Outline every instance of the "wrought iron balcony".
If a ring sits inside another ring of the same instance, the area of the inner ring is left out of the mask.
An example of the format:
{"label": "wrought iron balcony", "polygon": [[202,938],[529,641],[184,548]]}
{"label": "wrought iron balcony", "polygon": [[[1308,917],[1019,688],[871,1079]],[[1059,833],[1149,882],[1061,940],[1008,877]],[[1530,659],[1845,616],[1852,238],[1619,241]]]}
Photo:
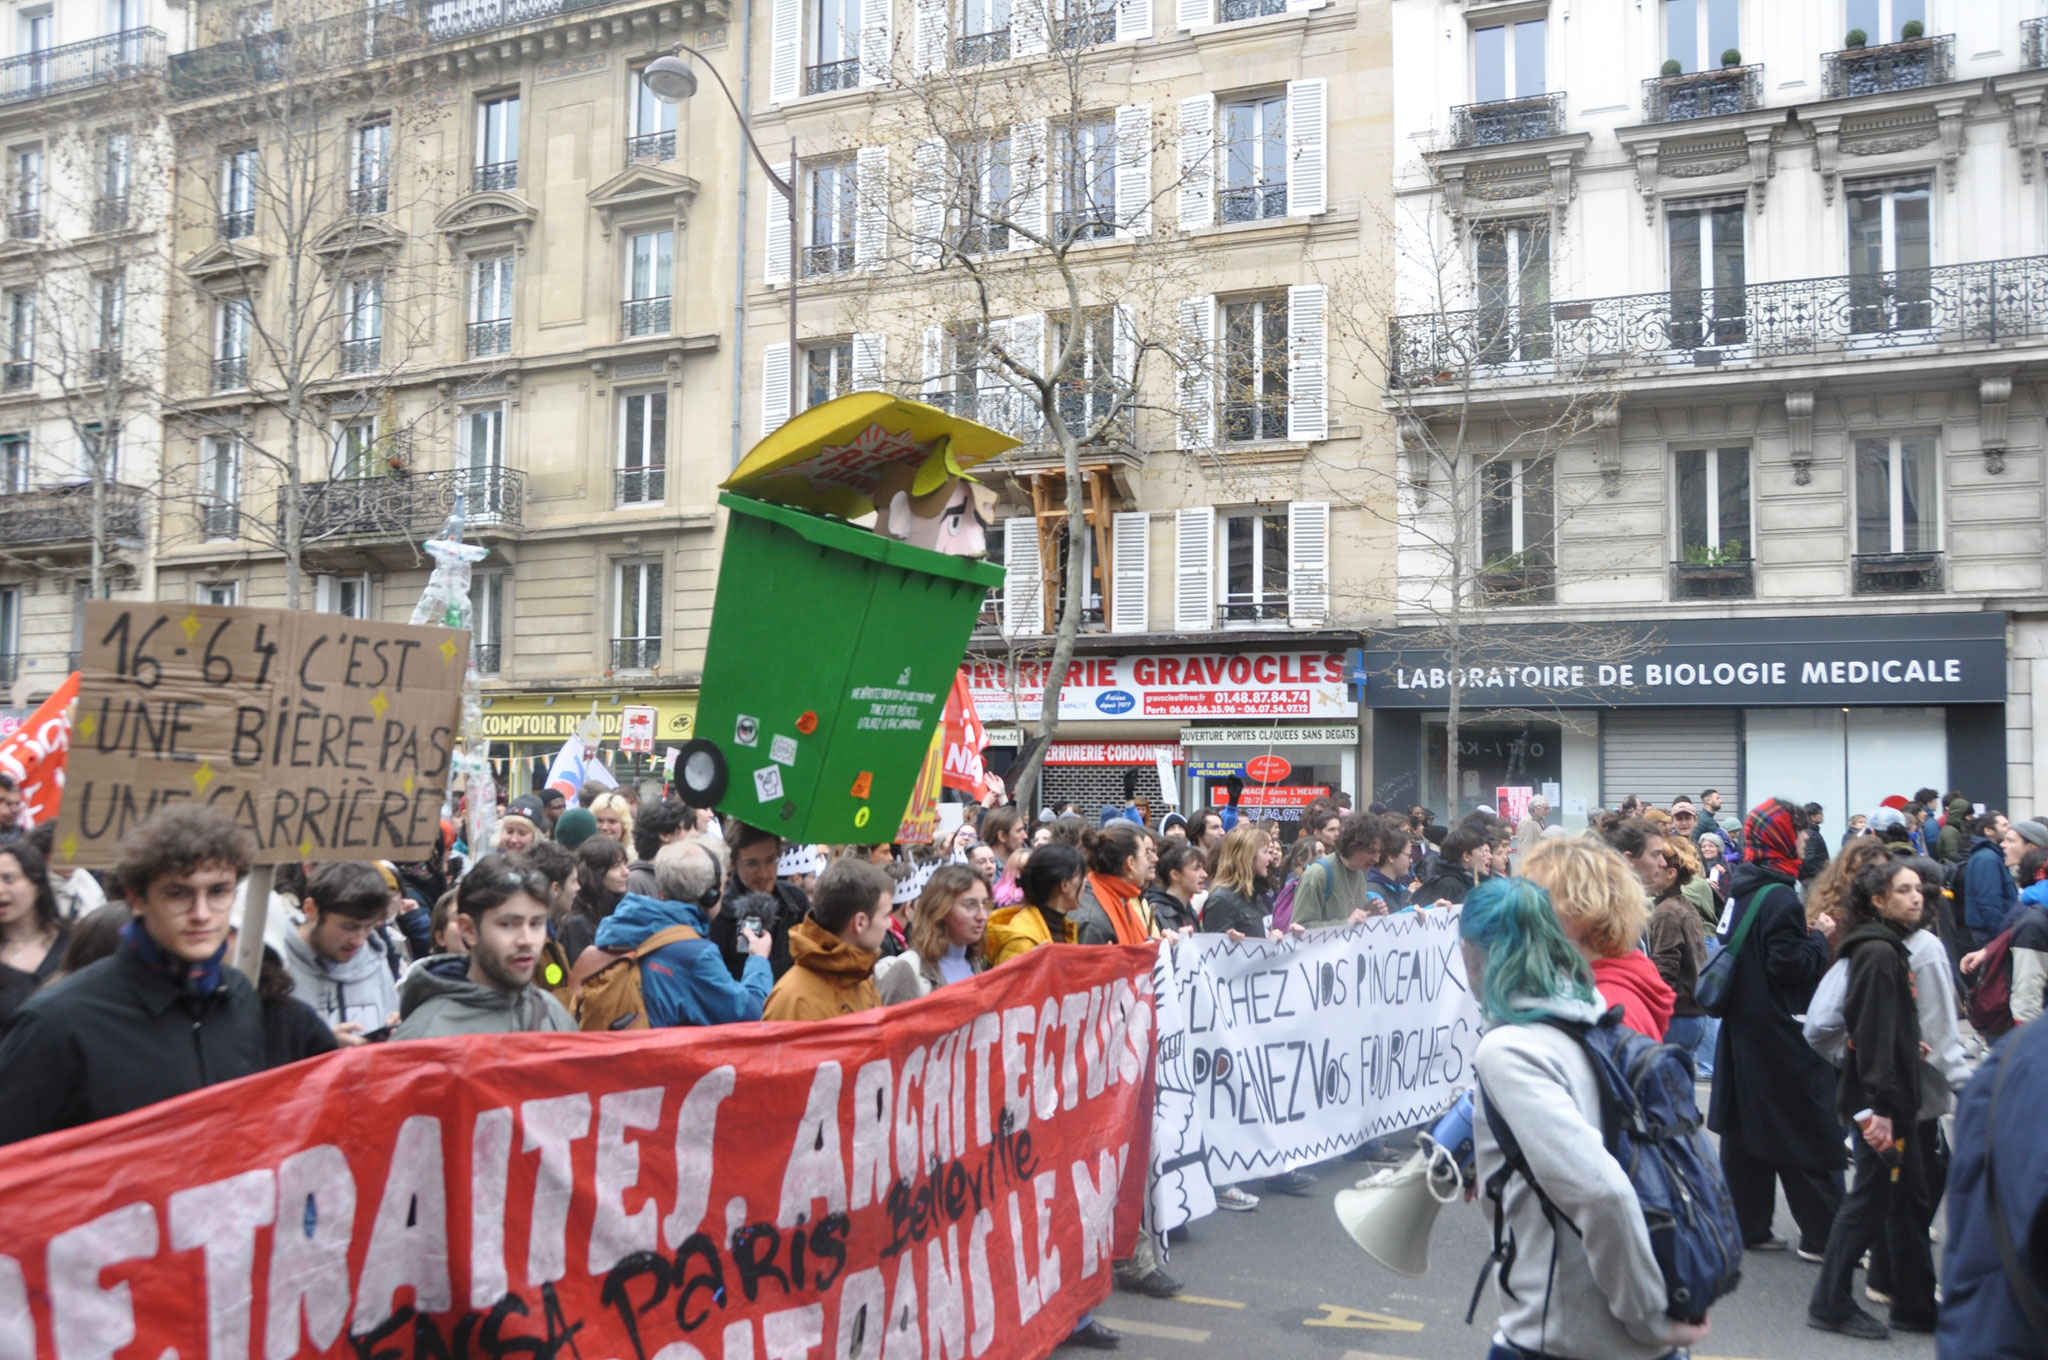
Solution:
{"label": "wrought iron balcony", "polygon": [[1456,107],[1451,110],[1452,146],[1462,148],[1502,145],[1557,136],[1563,132],[1564,93],[1560,91],[1532,97],[1487,102]]}
{"label": "wrought iron balcony", "polygon": [[622,334],[630,337],[669,334],[671,327],[671,297],[660,297],[625,300],[622,304]]}
{"label": "wrought iron balcony", "polygon": [[1051,44],[1054,51],[1073,51],[1114,41],[1116,34],[1116,20],[1114,10],[1110,9],[1056,18],[1052,24]]}
{"label": "wrought iron balcony", "polygon": [[27,240],[40,238],[41,214],[39,209],[25,209],[9,212],[6,216],[6,229],[8,238],[16,240]]}
{"label": "wrought iron balcony", "polygon": [[388,211],[389,187],[386,181],[350,188],[347,194],[347,205],[349,213],[360,216],[373,216]]}
{"label": "wrought iron balcony", "polygon": [[216,392],[246,388],[248,384],[248,360],[246,356],[215,358],[211,363],[211,390]]}
{"label": "wrought iron balcony", "polygon": [[620,505],[660,504],[665,498],[665,466],[659,464],[619,468],[615,470],[615,504]]}
{"label": "wrought iron balcony", "polygon": [[1653,77],[1642,82],[1645,123],[1675,122],[1754,110],[1763,105],[1762,64],[1756,64],[1664,77]]}
{"label": "wrought iron balcony", "polygon": [[141,28],[17,56],[0,62],[0,104],[19,102],[124,79],[134,75],[163,68],[165,57],[165,39],[161,30]]}
{"label": "wrought iron balcony", "polygon": [[[300,486],[301,532],[307,540],[352,537],[407,540],[444,524],[459,492],[463,497],[467,522],[472,526],[519,527],[523,516],[523,472],[510,468],[488,467],[337,479]],[[279,491],[278,524],[282,532],[286,491]]]}
{"label": "wrought iron balcony", "polygon": [[1130,443],[1133,396],[1127,383],[1105,377],[1063,379],[1055,397],[1062,424],[1077,439],[1093,439],[1096,445]]}
{"label": "wrought iron balcony", "polygon": [[1826,98],[1854,97],[1944,84],[1953,79],[1953,34],[1900,41],[1879,46],[1845,49],[1823,55],[1823,93]]}
{"label": "wrought iron balcony", "polygon": [[222,239],[234,239],[245,238],[253,235],[255,214],[253,209],[241,209],[221,212],[219,216],[219,233]]}
{"label": "wrought iron balcony", "polygon": [[96,233],[104,233],[122,230],[129,224],[129,200],[126,194],[103,196],[95,202],[93,212],[93,228]]}
{"label": "wrought iron balcony", "polygon": [[1014,433],[1020,424],[1019,415],[1020,407],[1028,400],[1007,385],[997,383],[976,388],[963,388],[922,393],[918,399],[922,402],[961,417],[1001,430]]}
{"label": "wrought iron balcony", "polygon": [[1751,284],[1741,290],[1685,290],[1399,317],[1393,323],[1393,383],[1415,386],[1520,377],[1545,379],[1562,372],[1713,367],[1778,359],[1849,355],[1963,344],[1987,344],[2048,335],[2048,255],[1875,274]]}
{"label": "wrought iron balcony", "polygon": [[2039,69],[2048,65],[2048,17],[2030,19],[2022,21],[2023,53],[2024,66],[2028,69]]}
{"label": "wrought iron balcony", "polygon": [[1223,188],[1219,194],[1219,212],[1223,222],[1247,222],[1287,216],[1288,186],[1284,183]]}
{"label": "wrought iron balcony", "polygon": [[1278,621],[1285,621],[1289,615],[1289,602],[1283,599],[1258,601],[1227,600],[1218,605],[1218,615],[1223,625]]}
{"label": "wrought iron balcony", "polygon": [[1244,401],[1227,401],[1222,404],[1221,436],[1225,442],[1254,442],[1286,439],[1288,430],[1287,403],[1284,395],[1263,397]]}
{"label": "wrought iron balcony", "polygon": [[655,163],[675,160],[676,152],[676,135],[673,130],[637,135],[626,139],[625,156],[627,163]]}
{"label": "wrought iron balcony", "polygon": [[430,0],[422,6],[418,0],[412,0],[413,6],[424,9],[428,38],[433,41],[485,32],[588,9],[610,0]]}
{"label": "wrought iron balcony", "polygon": [[1115,235],[1114,209],[1106,206],[1092,205],[1080,209],[1055,212],[1053,222],[1054,240],[1081,241],[1111,238]]}
{"label": "wrought iron balcony", "polygon": [[466,347],[468,358],[480,358],[506,355],[510,352],[511,322],[509,318],[474,321],[467,324]]}
{"label": "wrought iron balcony", "polygon": [[516,189],[518,185],[518,163],[515,159],[495,162],[477,164],[473,169],[472,188],[473,192],[506,191]]}
{"label": "wrought iron balcony", "polygon": [[372,372],[381,367],[381,338],[344,339],[339,346],[338,368],[341,373],[350,375]]}
{"label": "wrought iron balcony", "polygon": [[363,61],[383,58],[423,46],[430,40],[425,25],[421,0],[386,0],[349,12],[255,33],[179,54],[169,61],[169,90],[174,102],[235,93],[294,74],[322,74]]}
{"label": "wrought iron balcony", "polygon": [[855,243],[850,239],[803,246],[801,254],[802,268],[805,277],[844,273],[853,269],[855,262]]}
{"label": "wrought iron balcony", "polygon": [[953,66],[958,67],[981,65],[1007,60],[1011,54],[1011,34],[1008,28],[977,34],[964,35],[955,40],[953,52]]}
{"label": "wrought iron balcony", "polygon": [[651,669],[659,665],[661,657],[662,641],[661,637],[614,638],[611,649],[611,669],[616,670],[642,670]]}
{"label": "wrought iron balcony", "polygon": [[0,365],[0,388],[10,392],[24,391],[33,384],[33,362],[29,360],[9,360]]}
{"label": "wrought iron balcony", "polygon": [[210,540],[231,540],[240,536],[239,523],[240,511],[237,505],[225,503],[204,505],[200,512],[201,526],[205,537]]}
{"label": "wrought iron balcony", "polygon": [[[92,541],[93,487],[89,482],[29,492],[0,495],[0,547],[53,546],[64,544],[88,544]],[[103,542],[118,539],[140,539],[142,530],[142,492],[136,488],[110,482],[103,487]]]}
{"label": "wrought iron balcony", "polygon": [[1007,223],[968,222],[960,227],[957,234],[957,251],[963,255],[976,255],[1000,252],[1009,249],[1010,233]]}
{"label": "wrought iron balcony", "polygon": [[804,74],[804,94],[809,95],[827,93],[856,88],[860,78],[860,62],[857,57],[806,67]]}
{"label": "wrought iron balcony", "polygon": [[1751,598],[1754,594],[1754,562],[1747,557],[1723,561],[1674,561],[1671,565],[1673,599]]}
{"label": "wrought iron balcony", "polygon": [[471,662],[478,675],[497,675],[501,669],[503,646],[499,643],[480,643],[472,641]]}
{"label": "wrought iron balcony", "polygon": [[1286,0],[1223,0],[1221,8],[1221,22],[1230,22],[1263,16],[1284,13],[1286,9]]}
{"label": "wrought iron balcony", "polygon": [[1933,593],[1943,590],[1943,554],[1938,551],[1878,554],[1857,554],[1852,557],[1852,591],[1857,594]]}

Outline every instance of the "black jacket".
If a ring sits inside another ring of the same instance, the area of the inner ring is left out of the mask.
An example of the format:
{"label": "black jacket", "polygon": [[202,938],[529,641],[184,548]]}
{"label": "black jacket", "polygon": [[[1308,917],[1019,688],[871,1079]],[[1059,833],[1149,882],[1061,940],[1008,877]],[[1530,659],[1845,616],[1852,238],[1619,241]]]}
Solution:
{"label": "black jacket", "polygon": [[1825,869],[1831,859],[1824,838],[1817,830],[1807,835],[1798,878],[1802,885],[1816,879]]}
{"label": "black jacket", "polygon": [[1189,928],[1195,925],[1194,913],[1169,891],[1155,884],[1145,889],[1143,899],[1152,912],[1154,923],[1160,931]]}
{"label": "black jacket", "polygon": [[[793,883],[777,880],[773,890],[779,906],[774,919],[762,923],[773,939],[768,959],[773,976],[778,979],[792,966],[789,938],[790,929],[808,916],[809,904],[807,895]],[[741,978],[748,954],[740,940],[735,905],[748,891],[735,876],[729,876],[724,887],[724,908],[710,921],[708,938],[717,944],[728,969],[735,979]]]}
{"label": "black jacket", "polygon": [[1204,932],[1222,933],[1235,929],[1251,939],[1264,940],[1266,930],[1265,921],[1272,911],[1273,894],[1266,890],[1258,890],[1250,901],[1234,889],[1219,886],[1211,888],[1203,907],[1201,927]]}
{"label": "black jacket", "polygon": [[1840,1069],[1836,1093],[1836,1113],[1846,1123],[1864,1108],[1908,1127],[1916,1122],[1919,1104],[1920,1031],[1909,957],[1901,932],[1885,921],[1858,926],[1842,940],[1838,954],[1850,961],[1844,1012],[1850,1046]]}
{"label": "black jacket", "polygon": [[0,1145],[103,1119],[334,1048],[334,1040],[323,1024],[305,1025],[301,1002],[263,1004],[239,972],[224,968],[221,986],[204,999],[182,995],[171,981],[148,968],[129,948],[123,948],[31,998],[12,1018],[0,1045]]}
{"label": "black jacket", "polygon": [[1447,900],[1454,904],[1462,904],[1466,897],[1476,886],[1472,873],[1460,866],[1440,863],[1434,876],[1424,880],[1412,896],[1413,903],[1429,906],[1439,900]]}

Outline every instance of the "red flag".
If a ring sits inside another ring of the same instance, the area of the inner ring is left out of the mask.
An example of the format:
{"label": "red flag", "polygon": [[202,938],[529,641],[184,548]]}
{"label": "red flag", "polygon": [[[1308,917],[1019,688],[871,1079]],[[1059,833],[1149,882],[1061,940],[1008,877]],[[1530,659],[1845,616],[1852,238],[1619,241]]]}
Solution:
{"label": "red flag", "polygon": [[0,770],[15,779],[23,801],[26,824],[33,825],[56,819],[61,802],[70,735],[70,723],[67,712],[77,696],[81,674],[73,671],[19,729],[0,742]]}
{"label": "red flag", "polygon": [[942,781],[944,786],[969,793],[978,801],[989,793],[988,777],[982,755],[988,743],[987,729],[978,714],[964,673],[956,672],[943,717],[945,741]]}

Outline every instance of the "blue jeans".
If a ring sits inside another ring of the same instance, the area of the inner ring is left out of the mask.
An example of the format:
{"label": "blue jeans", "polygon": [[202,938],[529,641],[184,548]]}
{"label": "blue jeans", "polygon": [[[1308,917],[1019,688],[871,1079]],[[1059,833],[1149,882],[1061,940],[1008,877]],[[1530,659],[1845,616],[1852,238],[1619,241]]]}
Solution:
{"label": "blue jeans", "polygon": [[1703,1016],[1674,1016],[1668,1024],[1665,1042],[1686,1050],[1693,1058],[1697,1074],[1702,1078],[1711,1078],[1713,1071],[1713,1033],[1710,1027],[1718,1024],[1713,1018]]}

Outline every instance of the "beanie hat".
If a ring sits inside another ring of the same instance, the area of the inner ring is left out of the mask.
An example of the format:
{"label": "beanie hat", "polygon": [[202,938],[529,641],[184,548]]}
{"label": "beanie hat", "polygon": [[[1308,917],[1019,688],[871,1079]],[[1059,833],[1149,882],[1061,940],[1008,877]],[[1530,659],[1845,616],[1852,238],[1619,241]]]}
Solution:
{"label": "beanie hat", "polygon": [[574,850],[583,842],[596,834],[597,827],[594,815],[587,808],[571,807],[564,812],[554,828],[554,839],[566,849]]}
{"label": "beanie hat", "polygon": [[2048,826],[2036,820],[2013,820],[2010,825],[2030,846],[2038,848],[2048,848]]}

